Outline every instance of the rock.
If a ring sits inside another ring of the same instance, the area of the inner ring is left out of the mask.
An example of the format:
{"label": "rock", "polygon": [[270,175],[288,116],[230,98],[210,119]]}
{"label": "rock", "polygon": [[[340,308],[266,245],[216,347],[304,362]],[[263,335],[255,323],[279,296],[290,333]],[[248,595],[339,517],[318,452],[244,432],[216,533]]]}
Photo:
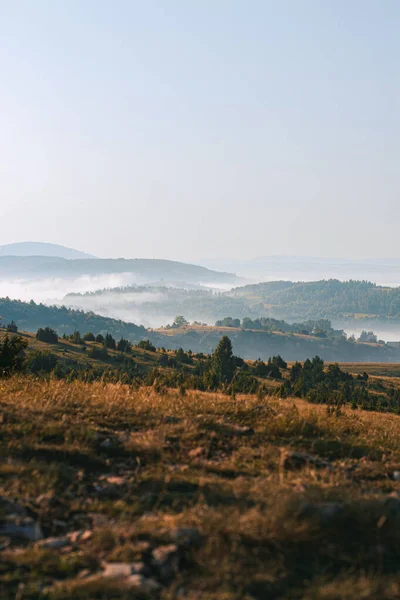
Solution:
{"label": "rock", "polygon": [[102,450],[115,450],[120,448],[121,444],[117,437],[106,437],[106,438],[99,442],[99,449]]}
{"label": "rock", "polygon": [[331,468],[330,463],[322,459],[313,456],[306,453],[294,451],[284,451],[281,456],[281,466],[285,469],[289,470],[296,469],[300,469],[306,466],[311,466],[317,468]]}
{"label": "rock", "polygon": [[168,581],[178,572],[180,559],[178,548],[175,544],[169,544],[154,548],[152,554],[152,563],[159,573],[159,576],[162,581]]}
{"label": "rock", "polygon": [[400,471],[394,471],[392,476],[394,481],[400,481]]}
{"label": "rock", "polygon": [[52,537],[46,538],[40,541],[39,541],[37,545],[41,548],[52,549],[59,549],[69,545],[70,544],[70,540],[66,536],[64,537]]}
{"label": "rock", "polygon": [[88,569],[83,569],[78,573],[77,578],[82,579],[83,579],[90,576],[91,574],[90,570]]}
{"label": "rock", "polygon": [[122,578],[130,576],[133,572],[131,563],[125,563],[118,562],[114,563],[103,563],[103,577],[118,578]]}
{"label": "rock", "polygon": [[137,553],[141,554],[145,554],[150,552],[151,546],[149,542],[144,540],[142,540],[135,543],[135,549]]}
{"label": "rock", "polygon": [[161,589],[161,585],[155,580],[151,578],[147,578],[140,574],[136,574],[128,577],[123,581],[123,586],[128,588],[135,589],[146,594],[150,594],[158,591]]}
{"label": "rock", "polygon": [[24,507],[4,497],[0,497],[0,515],[3,515],[0,519],[0,535],[12,538],[28,540],[29,541],[37,541],[43,539],[43,534],[40,525],[31,517],[27,516],[27,512]]}
{"label": "rock", "polygon": [[236,425],[234,424],[235,425],[231,425],[231,430],[233,435],[243,436],[250,435],[254,434],[254,430],[252,427]]}
{"label": "rock", "polygon": [[79,539],[80,542],[84,542],[88,540],[93,536],[93,532],[90,530],[85,530],[82,534]]}
{"label": "rock", "polygon": [[13,520],[9,520],[0,524],[0,535],[4,535],[13,538],[22,539],[30,541],[38,541],[43,539],[43,534],[39,524],[31,518],[27,517],[22,519]]}
{"label": "rock", "polygon": [[202,447],[198,447],[196,448],[195,448],[190,451],[189,452],[189,457],[192,458],[197,458],[201,456],[204,452],[204,448]]}
{"label": "rock", "polygon": [[131,563],[113,562],[104,562],[102,566],[103,570],[102,576],[109,578],[115,578],[119,579],[128,577],[132,575],[138,575],[143,573],[146,568],[144,562],[136,562]]}
{"label": "rock", "polygon": [[105,476],[100,478],[100,479],[105,481],[109,484],[115,485],[116,486],[120,486],[124,484],[126,482],[124,477],[116,476]]}
{"label": "rock", "polygon": [[198,529],[193,527],[180,527],[182,528],[177,528],[171,532],[171,539],[179,546],[187,547],[192,546],[199,546],[202,541],[202,537]]}
{"label": "rock", "polygon": [[75,544],[78,542],[82,534],[82,531],[75,531],[68,534],[68,538],[70,543]]}

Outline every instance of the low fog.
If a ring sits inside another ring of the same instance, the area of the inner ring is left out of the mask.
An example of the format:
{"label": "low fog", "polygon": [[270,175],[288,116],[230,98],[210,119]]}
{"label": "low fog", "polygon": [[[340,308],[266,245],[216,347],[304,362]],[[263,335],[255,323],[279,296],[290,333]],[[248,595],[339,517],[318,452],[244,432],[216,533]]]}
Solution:
{"label": "low fog", "polygon": [[[180,314],[191,322],[197,321],[214,324],[216,320],[228,316],[235,318],[267,316],[255,307],[234,305],[237,299],[229,299],[220,294],[214,301],[214,293],[229,291],[233,287],[228,284],[206,284],[200,285],[169,282],[161,280],[157,283],[147,281],[148,290],[138,287],[145,286],[146,282],[140,281],[132,272],[94,276],[84,275],[74,279],[52,278],[29,280],[16,278],[0,280],[0,297],[6,297],[50,305],[64,305],[104,316],[138,324],[150,328],[158,328],[172,323],[175,317]],[[334,326],[345,331],[348,336],[354,335],[357,339],[363,330],[373,330],[379,339],[389,342],[400,341],[400,325],[398,319],[386,322],[378,319],[366,319],[360,322],[332,318],[332,322]],[[197,302],[196,294],[207,294],[207,290],[212,293]],[[264,281],[276,281],[279,277],[271,276]],[[289,323],[292,319],[284,317]],[[193,298],[189,293],[190,289],[193,293]],[[96,294],[100,289],[104,292]]]}
{"label": "low fog", "polygon": [[60,304],[65,295],[69,293],[76,293],[93,292],[100,289],[120,287],[129,285],[133,285],[137,282],[135,275],[131,273],[121,273],[117,274],[92,276],[87,275],[72,279],[53,278],[34,280],[13,279],[5,280],[0,280],[0,297],[8,297],[25,301],[32,300],[46,304]]}
{"label": "low fog", "polygon": [[162,305],[163,302],[167,300],[167,296],[161,292],[127,293],[120,294],[111,292],[98,296],[83,296],[67,297],[63,299],[63,304],[73,308],[81,309],[87,312],[92,311],[102,316],[120,319],[127,322],[133,322],[137,324],[152,328],[157,328],[172,322],[177,314],[162,313],[158,315],[149,315],[146,311],[145,305],[149,303]]}

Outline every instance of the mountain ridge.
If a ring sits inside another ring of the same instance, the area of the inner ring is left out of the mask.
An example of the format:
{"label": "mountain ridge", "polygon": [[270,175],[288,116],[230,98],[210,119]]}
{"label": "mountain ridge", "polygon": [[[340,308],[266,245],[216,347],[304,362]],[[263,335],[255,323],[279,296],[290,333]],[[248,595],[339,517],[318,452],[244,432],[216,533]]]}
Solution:
{"label": "mountain ridge", "polygon": [[69,260],[74,259],[90,259],[95,258],[93,255],[68,247],[62,245],[43,242],[25,241],[27,242],[18,242],[2,245],[0,247],[0,257],[9,256],[45,256],[50,257],[52,256]]}

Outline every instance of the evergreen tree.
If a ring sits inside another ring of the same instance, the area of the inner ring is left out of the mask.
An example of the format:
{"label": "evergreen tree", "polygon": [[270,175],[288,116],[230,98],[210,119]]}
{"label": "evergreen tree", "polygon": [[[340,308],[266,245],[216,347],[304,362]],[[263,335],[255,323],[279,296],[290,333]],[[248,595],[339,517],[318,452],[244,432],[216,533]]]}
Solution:
{"label": "evergreen tree", "polygon": [[104,344],[105,348],[111,349],[115,349],[116,348],[116,344],[115,340],[110,333],[106,333],[104,340]]}
{"label": "evergreen tree", "polygon": [[231,340],[227,336],[223,336],[220,341],[212,356],[211,364],[212,366],[212,370],[218,378],[218,380],[224,383],[228,383],[232,380],[235,370],[235,361],[233,353]]}

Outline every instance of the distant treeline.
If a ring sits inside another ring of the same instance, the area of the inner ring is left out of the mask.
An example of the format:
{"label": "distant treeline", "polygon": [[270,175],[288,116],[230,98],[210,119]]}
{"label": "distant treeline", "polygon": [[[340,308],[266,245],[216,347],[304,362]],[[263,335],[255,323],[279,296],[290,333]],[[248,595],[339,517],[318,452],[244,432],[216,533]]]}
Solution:
{"label": "distant treeline", "polygon": [[241,320],[230,317],[225,317],[224,319],[216,321],[215,325],[219,327],[226,327],[239,328],[253,330],[273,331],[277,332],[296,333],[306,335],[311,335],[322,338],[335,337],[345,337],[343,330],[335,330],[329,319],[308,320],[304,322],[291,324],[284,321],[268,317],[262,317],[254,319],[246,317]]}
{"label": "distant treeline", "polygon": [[[250,329],[233,329],[230,335],[235,353],[246,359],[266,358],[273,355],[282,355],[287,360],[305,360],[308,356],[317,354],[329,361],[400,362],[400,349],[385,344],[377,345],[361,344],[351,340],[346,340],[341,331],[331,328],[329,321],[311,320],[296,326],[279,321],[280,327],[274,328],[276,323],[270,320],[252,319]],[[73,333],[78,330],[84,333],[90,331],[95,335],[109,333],[116,339],[124,338],[134,343],[147,338],[154,346],[169,349],[177,349],[181,347],[186,351],[213,353],[224,333],[217,329],[195,328],[166,330],[165,333],[148,330],[135,324],[100,316],[93,313],[70,309],[66,307],[46,306],[32,301],[28,303],[3,297],[0,301],[0,313],[4,326],[13,321],[20,330],[35,332],[38,328],[51,327],[60,335]],[[312,327],[312,336],[308,335]]]}
{"label": "distant treeline", "polygon": [[34,332],[39,328],[47,326],[55,329],[59,335],[65,334],[72,334],[75,330],[86,331],[91,330],[94,334],[109,332],[118,338],[125,336],[132,340],[140,340],[146,333],[146,329],[134,324],[100,316],[94,313],[71,309],[64,306],[47,306],[43,304],[38,304],[33,301],[29,303],[17,300],[12,300],[8,298],[0,298],[0,312],[2,324],[6,324],[12,321],[16,323],[19,329]]}
{"label": "distant treeline", "polygon": [[236,288],[229,294],[238,298],[256,298],[261,302],[270,306],[269,310],[271,314],[275,313],[288,318],[332,318],[337,315],[354,314],[377,315],[387,317],[400,317],[400,288],[383,287],[367,281],[351,281],[344,282],[334,279],[312,282],[302,282],[296,283],[284,281],[276,282],[268,282]]}

